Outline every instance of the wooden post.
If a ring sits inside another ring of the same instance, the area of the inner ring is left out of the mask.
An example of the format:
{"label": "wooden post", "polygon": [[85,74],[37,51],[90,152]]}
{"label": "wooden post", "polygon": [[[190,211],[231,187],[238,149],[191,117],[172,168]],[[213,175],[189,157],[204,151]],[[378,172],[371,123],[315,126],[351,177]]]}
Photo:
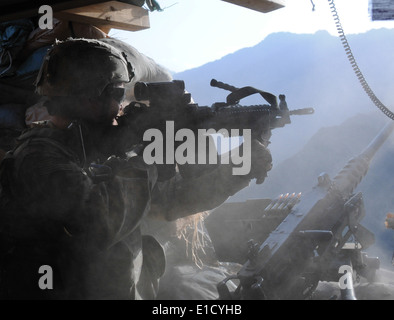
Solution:
{"label": "wooden post", "polygon": [[55,12],[53,16],[61,20],[66,20],[89,24],[96,26],[103,30],[109,30],[112,28],[130,31],[136,31],[150,28],[149,17],[149,11],[143,8],[125,3],[116,1],[109,1],[107,2],[99,3],[77,8],[69,9],[63,11]]}

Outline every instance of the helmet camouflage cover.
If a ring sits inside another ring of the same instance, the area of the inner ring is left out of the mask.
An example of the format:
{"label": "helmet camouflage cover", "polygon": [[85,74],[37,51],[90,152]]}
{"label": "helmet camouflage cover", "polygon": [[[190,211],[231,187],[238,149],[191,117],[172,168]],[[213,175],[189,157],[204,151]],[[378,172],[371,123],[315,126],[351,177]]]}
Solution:
{"label": "helmet camouflage cover", "polygon": [[125,54],[114,47],[98,40],[86,39],[70,39],[63,41],[56,41],[54,45],[49,49],[45,57],[36,81],[36,89],[38,94],[45,96],[86,96],[91,97],[100,95],[108,84],[122,82],[130,82],[134,75],[131,64],[127,60]]}

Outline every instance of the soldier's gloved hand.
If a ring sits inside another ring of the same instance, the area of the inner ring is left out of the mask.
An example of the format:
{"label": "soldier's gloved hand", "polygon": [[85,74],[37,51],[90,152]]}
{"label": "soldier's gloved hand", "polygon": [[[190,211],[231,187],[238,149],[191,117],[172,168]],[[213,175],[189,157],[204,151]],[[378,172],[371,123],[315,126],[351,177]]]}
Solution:
{"label": "soldier's gloved hand", "polygon": [[88,169],[88,173],[89,177],[93,180],[94,183],[97,183],[110,180],[113,176],[115,176],[118,171],[125,166],[126,161],[117,157],[113,156],[111,156],[102,164],[98,164],[94,163],[90,164],[89,168]]}
{"label": "soldier's gloved hand", "polygon": [[111,168],[112,174],[114,176],[121,170],[125,168],[128,164],[127,160],[114,156],[110,156],[103,164],[103,165],[108,167]]}
{"label": "soldier's gloved hand", "polygon": [[260,142],[256,139],[251,139],[251,169],[247,177],[251,179],[256,179],[256,184],[262,184],[267,176],[268,171],[272,170],[272,157],[270,151]]}

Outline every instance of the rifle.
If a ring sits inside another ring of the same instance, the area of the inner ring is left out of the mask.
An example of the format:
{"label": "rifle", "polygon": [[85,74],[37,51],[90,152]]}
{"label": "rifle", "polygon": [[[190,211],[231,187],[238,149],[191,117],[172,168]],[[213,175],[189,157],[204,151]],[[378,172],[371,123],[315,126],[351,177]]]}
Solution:
{"label": "rifle", "polygon": [[[249,86],[239,88],[211,79],[211,86],[231,91],[224,102],[216,102],[210,107],[192,103],[190,94],[185,92],[185,83],[181,80],[175,80],[167,82],[137,82],[133,90],[137,101],[129,104],[124,110],[123,115],[116,119],[121,126],[128,126],[140,138],[146,130],[153,128],[163,129],[163,125],[167,121],[175,121],[176,128],[205,129],[211,128],[216,130],[225,129],[231,134],[231,129],[252,129],[252,137],[262,141],[269,130],[291,124],[290,116],[312,114],[315,109],[307,108],[289,111],[284,95],[279,95],[280,103],[277,102],[277,97],[272,94]],[[239,105],[240,100],[256,93],[260,94],[269,104],[246,106]],[[145,104],[138,101],[149,101],[149,106]]]}
{"label": "rifle", "polygon": [[[196,133],[201,129],[212,129],[226,136],[241,136],[244,129],[251,129],[251,138],[257,139],[266,145],[271,135],[271,130],[291,123],[290,116],[312,114],[315,109],[309,108],[294,110],[289,110],[284,95],[279,95],[279,104],[275,95],[249,86],[238,88],[212,79],[211,86],[231,91],[224,102],[218,102],[209,107],[192,103],[191,95],[185,91],[185,81],[177,80],[166,82],[136,82],[134,89],[134,95],[136,100],[124,108],[123,114],[117,118],[118,126],[124,131],[122,144],[129,146],[142,143],[144,149],[143,135],[146,131],[153,128],[160,130],[165,137],[168,122],[173,122],[175,132],[184,128],[189,129]],[[239,105],[240,100],[255,93],[260,94],[269,104],[246,106]]]}
{"label": "rifle", "polygon": [[[377,151],[394,129],[394,123],[390,122],[371,142],[357,157],[351,159],[332,181],[327,174],[319,175],[318,184],[297,203],[279,225],[268,236],[261,244],[250,242],[247,260],[239,271],[236,276],[226,278],[217,285],[220,299],[309,299],[320,281],[337,281],[340,286],[342,299],[356,299],[353,289],[353,279],[356,275],[372,281],[379,266],[380,262],[378,258],[368,257],[363,250],[374,244],[374,235],[359,223],[365,215],[362,192],[353,193],[355,189],[367,172],[371,161]],[[235,291],[230,292],[226,283],[233,279],[239,279],[239,285]]]}

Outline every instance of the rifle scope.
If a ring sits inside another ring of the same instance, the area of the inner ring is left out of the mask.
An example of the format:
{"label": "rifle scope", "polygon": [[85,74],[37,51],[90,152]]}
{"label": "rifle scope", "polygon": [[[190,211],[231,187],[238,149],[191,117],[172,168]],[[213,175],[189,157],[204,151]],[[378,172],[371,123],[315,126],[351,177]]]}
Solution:
{"label": "rifle scope", "polygon": [[152,101],[156,101],[160,99],[172,98],[176,97],[180,97],[184,94],[185,86],[184,81],[180,80],[174,80],[169,82],[137,82],[134,87],[134,95],[137,101],[145,101],[147,100]]}

